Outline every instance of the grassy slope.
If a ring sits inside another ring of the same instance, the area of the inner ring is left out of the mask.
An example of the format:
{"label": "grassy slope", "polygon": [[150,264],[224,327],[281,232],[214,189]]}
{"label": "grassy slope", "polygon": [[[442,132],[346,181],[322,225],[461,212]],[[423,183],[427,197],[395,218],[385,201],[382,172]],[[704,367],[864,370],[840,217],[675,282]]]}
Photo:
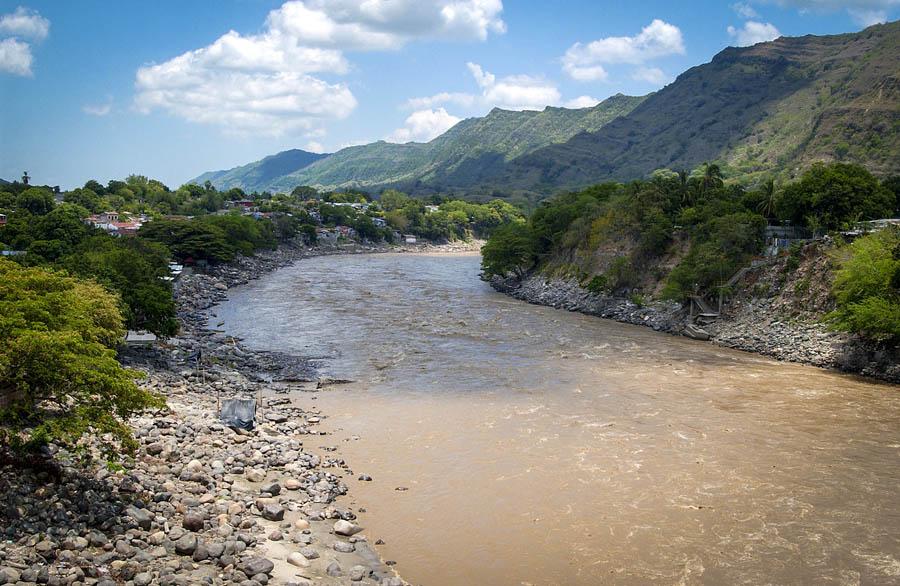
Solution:
{"label": "grassy slope", "polygon": [[[564,143],[541,149],[511,162],[504,171],[489,181],[494,184],[547,192],[563,187],[576,187],[611,179],[622,180],[645,176],[657,168],[692,168],[708,160],[723,160],[740,172],[758,175],[765,173],[793,174],[815,160],[843,159],[861,162],[879,173],[900,172],[900,85],[896,63],[899,57],[900,22],[868,28],[861,33],[820,37],[785,38],[747,48],[727,48],[709,63],[689,70],[629,114],[592,133],[582,133]],[[837,146],[846,142],[850,148],[844,154]]]}
{"label": "grassy slope", "polygon": [[484,117],[464,120],[440,136],[427,143],[394,144],[381,141],[370,144],[346,148],[302,170],[274,180],[269,184],[270,189],[283,190],[301,184],[335,187],[411,186],[419,182],[433,182],[450,175],[466,178],[466,184],[472,184],[492,167],[520,155],[550,144],[565,141],[581,131],[595,131],[615,118],[627,113],[645,98],[617,95],[591,108],[576,109],[548,108],[542,111],[527,111],[517,112],[495,109]]}
{"label": "grassy slope", "polygon": [[211,181],[216,188],[222,190],[239,187],[246,191],[263,190],[272,181],[276,178],[305,167],[329,155],[317,154],[297,149],[293,149],[276,154],[255,162],[228,170],[216,171],[205,173],[190,181],[201,185],[207,180]]}

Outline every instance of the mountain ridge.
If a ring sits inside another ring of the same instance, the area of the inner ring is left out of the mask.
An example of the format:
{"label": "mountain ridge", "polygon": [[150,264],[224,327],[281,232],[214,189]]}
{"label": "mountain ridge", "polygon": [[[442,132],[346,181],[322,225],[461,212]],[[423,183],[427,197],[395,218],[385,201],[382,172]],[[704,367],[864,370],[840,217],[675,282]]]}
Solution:
{"label": "mountain ridge", "polygon": [[[284,191],[303,184],[324,188],[360,188],[374,191],[393,186],[415,193],[443,191],[550,194],[561,189],[574,189],[606,180],[624,181],[644,177],[658,169],[691,169],[707,161],[719,161],[729,174],[751,182],[766,176],[792,178],[815,161],[838,160],[861,163],[880,176],[900,172],[900,72],[900,21],[870,27],[860,32],[821,36],[784,37],[748,47],[726,47],[707,63],[691,67],[662,89],[645,97],[613,96],[591,108],[572,110],[549,106],[540,111],[517,112],[493,108],[485,117],[465,119],[428,143],[395,144],[382,141],[343,149],[279,176],[255,173],[254,168],[267,159],[245,166],[245,187]],[[214,184],[240,180],[241,172],[211,177]]]}
{"label": "mountain ridge", "polygon": [[371,188],[376,186],[399,185],[404,186],[435,181],[445,173],[473,174],[496,162],[504,162],[539,147],[565,140],[584,129],[596,130],[617,117],[630,111],[646,98],[616,94],[591,108],[571,109],[548,106],[539,111],[514,111],[494,108],[486,116],[463,119],[446,132],[426,143],[391,143],[382,140],[367,144],[348,147],[277,177],[269,177],[257,170],[268,158],[226,171],[204,173],[189,182],[200,183],[209,180],[218,188],[240,187],[246,190],[290,191],[299,184],[330,188]]}

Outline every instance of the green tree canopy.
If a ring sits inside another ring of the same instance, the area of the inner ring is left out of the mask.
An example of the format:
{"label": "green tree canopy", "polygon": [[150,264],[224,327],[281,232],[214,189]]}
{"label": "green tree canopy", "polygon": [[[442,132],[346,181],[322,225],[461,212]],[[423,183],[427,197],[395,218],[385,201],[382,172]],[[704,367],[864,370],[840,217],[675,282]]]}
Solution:
{"label": "green tree canopy", "polygon": [[138,388],[134,382],[134,374],[122,368],[116,359],[114,348],[125,331],[116,298],[94,283],[80,280],[42,268],[27,268],[0,258],[0,369],[0,449],[17,453],[36,450],[51,442],[75,449],[84,434],[105,435],[112,439],[101,444],[105,456],[110,459],[117,458],[120,452],[131,453],[136,446],[126,422],[131,415],[144,409],[164,406],[162,399]]}
{"label": "green tree canopy", "polygon": [[55,204],[52,193],[47,189],[36,187],[24,190],[17,198],[16,203],[16,207],[23,209],[34,215],[43,215],[49,213],[53,208]]}
{"label": "green tree canopy", "polygon": [[512,273],[521,279],[536,261],[535,237],[530,227],[524,223],[518,222],[505,225],[497,229],[482,249],[482,268],[486,277],[490,278],[494,276],[505,277]]}
{"label": "green tree canopy", "polygon": [[896,205],[896,198],[893,192],[884,186],[864,168],[858,165],[843,163],[823,164],[819,163],[812,166],[799,180],[785,187],[776,205],[777,216],[798,225],[808,225],[813,218],[820,227],[830,230],[843,228],[856,221],[884,218],[893,215]]}

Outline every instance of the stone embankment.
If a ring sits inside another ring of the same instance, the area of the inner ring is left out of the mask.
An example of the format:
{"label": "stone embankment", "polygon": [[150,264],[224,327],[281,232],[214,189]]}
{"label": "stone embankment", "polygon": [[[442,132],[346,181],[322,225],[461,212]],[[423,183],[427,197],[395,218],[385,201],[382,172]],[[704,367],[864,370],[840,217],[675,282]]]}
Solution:
{"label": "stone embankment", "polygon": [[[737,292],[727,304],[720,318],[702,327],[711,334],[711,342],[722,346],[757,353],[778,359],[860,374],[891,382],[900,382],[900,349],[829,330],[821,322],[822,315],[831,309],[827,286],[830,281],[827,251],[814,243],[804,250],[797,266],[791,270],[784,260],[749,272],[737,285]],[[681,335],[689,321],[689,311],[679,303],[654,301],[639,305],[628,299],[597,294],[589,291],[574,279],[548,278],[538,273],[530,275],[523,280],[494,278],[490,284],[497,290],[530,303],[579,312],[625,323],[650,327],[657,331]]]}
{"label": "stone embankment", "polygon": [[[182,333],[155,348],[124,351],[123,363],[145,373],[141,385],[167,397],[168,410],[138,417],[131,421],[139,446],[133,463],[123,470],[96,469],[89,474],[63,453],[56,453],[58,464],[43,471],[0,468],[0,584],[39,584],[125,586],[214,584],[251,586],[303,584],[404,584],[388,562],[383,562],[356,522],[356,513],[339,502],[348,489],[341,479],[352,472],[336,452],[315,453],[303,445],[306,436],[326,433],[318,428],[328,415],[295,404],[291,391],[315,392],[322,385],[313,362],[302,357],[250,351],[224,333],[207,330],[207,310],[224,298],[229,287],[247,282],[299,259],[315,255],[380,252],[388,249],[356,246],[326,249],[297,246],[240,259],[232,264],[184,274],[176,289]],[[219,423],[216,401],[232,397],[255,397],[260,403],[255,430],[234,430]]]}

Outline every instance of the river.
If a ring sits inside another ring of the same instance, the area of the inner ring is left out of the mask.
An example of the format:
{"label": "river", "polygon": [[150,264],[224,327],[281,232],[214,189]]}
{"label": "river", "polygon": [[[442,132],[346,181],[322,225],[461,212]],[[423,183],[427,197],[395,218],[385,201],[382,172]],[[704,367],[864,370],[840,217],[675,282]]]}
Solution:
{"label": "river", "polygon": [[[212,319],[251,347],[321,357],[326,371],[355,382],[320,393],[298,393],[297,403],[321,407],[332,435],[305,443],[309,449],[334,444],[353,469],[349,505],[366,509],[359,517],[370,540],[384,539],[379,549],[411,583],[433,586],[456,584],[900,584],[900,395],[898,387],[765,358],[632,326],[516,301],[498,293],[478,279],[479,256],[383,254],[312,258],[233,290]],[[356,481],[359,474],[372,475],[372,482]]]}

